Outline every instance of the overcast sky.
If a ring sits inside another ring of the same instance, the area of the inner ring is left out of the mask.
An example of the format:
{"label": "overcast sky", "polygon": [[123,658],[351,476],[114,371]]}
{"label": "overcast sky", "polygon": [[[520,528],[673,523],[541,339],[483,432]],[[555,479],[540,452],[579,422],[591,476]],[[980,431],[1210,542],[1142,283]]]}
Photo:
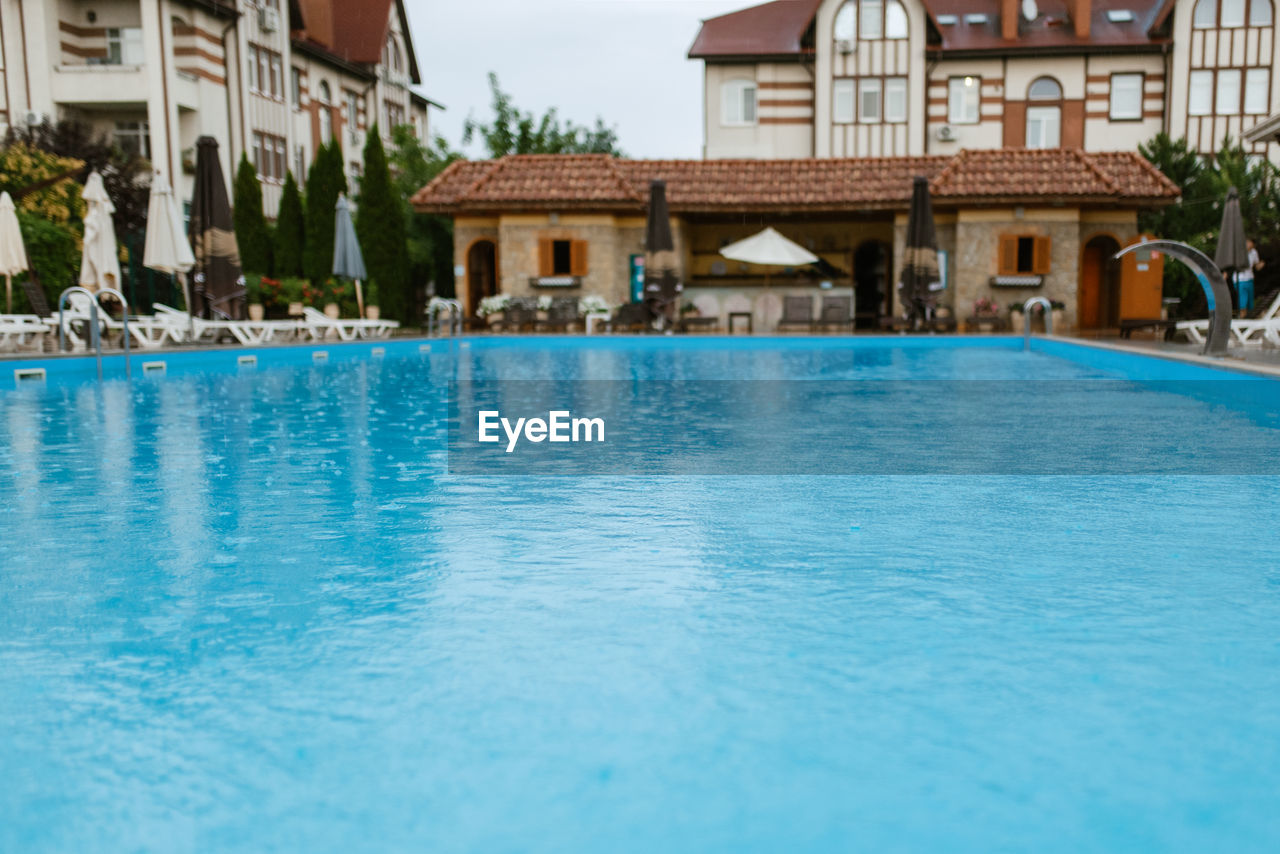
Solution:
{"label": "overcast sky", "polygon": [[[617,129],[621,148],[631,157],[700,158],[702,142],[701,80],[702,63],[685,58],[703,19],[754,5],[761,0],[405,0],[423,83],[418,91],[447,108],[443,113],[432,109],[433,132],[440,132],[457,148],[468,112],[486,121],[492,113],[486,75],[492,69],[520,109],[540,115],[549,107],[558,107],[560,116],[581,125],[593,125],[597,115]],[[479,157],[484,153],[473,145],[468,154]]]}

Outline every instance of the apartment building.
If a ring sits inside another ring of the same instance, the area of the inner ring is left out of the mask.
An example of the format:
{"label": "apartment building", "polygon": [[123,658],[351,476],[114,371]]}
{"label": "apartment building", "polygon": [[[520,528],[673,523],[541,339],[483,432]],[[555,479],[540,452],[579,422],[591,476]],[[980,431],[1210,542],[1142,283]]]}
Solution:
{"label": "apartment building", "polygon": [[[704,157],[873,157],[956,153],[962,149],[1067,147],[1093,151],[1131,150],[1160,131],[1186,137],[1199,152],[1213,152],[1229,134],[1234,140],[1280,106],[1280,94],[1271,83],[1272,69],[1279,58],[1272,0],[779,0],[705,21],[688,56],[704,61]],[[1280,162],[1280,145],[1264,142],[1248,143],[1253,152]]]}
{"label": "apartment building", "polygon": [[411,124],[422,138],[427,137],[429,101],[410,88],[421,83],[403,0],[0,0],[0,131],[12,124],[72,118],[87,122],[125,148],[139,152],[172,177],[181,197],[189,200],[193,186],[195,141],[206,134],[219,140],[224,170],[229,177],[243,152],[254,163],[263,182],[265,210],[274,213],[287,169],[302,177],[320,144],[332,138],[340,141],[352,176],[359,172],[361,150],[375,121],[386,138],[396,124]]}

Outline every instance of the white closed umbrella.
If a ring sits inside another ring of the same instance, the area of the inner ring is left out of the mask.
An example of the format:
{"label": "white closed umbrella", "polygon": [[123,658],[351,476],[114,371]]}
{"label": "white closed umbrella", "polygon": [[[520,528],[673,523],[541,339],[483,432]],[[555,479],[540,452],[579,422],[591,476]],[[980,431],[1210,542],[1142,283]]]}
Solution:
{"label": "white closed umbrella", "polygon": [[115,209],[106,192],[101,175],[95,170],[90,176],[81,195],[87,206],[84,223],[85,229],[79,284],[93,292],[103,287],[118,288],[121,280],[118,250],[112,215]]}
{"label": "white closed umbrella", "polygon": [[29,265],[14,204],[8,192],[2,192],[0,196],[0,273],[6,278],[6,313],[12,313],[12,276],[28,270]]}
{"label": "white closed umbrella", "polygon": [[729,259],[758,265],[791,267],[817,263],[819,258],[801,246],[790,240],[770,226],[757,234],[724,247],[719,251],[722,256]]}
{"label": "white closed umbrella", "polygon": [[172,188],[160,172],[156,172],[153,176],[150,190],[143,265],[148,268],[167,275],[180,277],[189,317],[189,327],[192,323],[192,299],[187,290],[186,275],[195,264],[195,257],[185,231]]}

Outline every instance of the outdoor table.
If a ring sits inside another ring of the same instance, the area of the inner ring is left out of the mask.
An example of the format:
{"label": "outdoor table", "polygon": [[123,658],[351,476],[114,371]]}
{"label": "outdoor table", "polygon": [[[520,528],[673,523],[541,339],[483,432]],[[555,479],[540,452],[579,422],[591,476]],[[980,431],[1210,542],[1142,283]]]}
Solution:
{"label": "outdoor table", "polygon": [[735,319],[744,318],[746,322],[747,334],[753,334],[753,316],[751,312],[728,312],[728,332],[730,335],[734,334],[735,326]]}

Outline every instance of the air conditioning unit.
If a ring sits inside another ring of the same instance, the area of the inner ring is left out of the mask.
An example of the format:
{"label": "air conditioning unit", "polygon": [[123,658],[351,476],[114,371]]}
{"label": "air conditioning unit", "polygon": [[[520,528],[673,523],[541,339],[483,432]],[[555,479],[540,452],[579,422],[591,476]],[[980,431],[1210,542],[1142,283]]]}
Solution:
{"label": "air conditioning unit", "polygon": [[259,27],[265,33],[274,33],[279,29],[280,23],[280,15],[278,10],[270,7],[263,6],[259,11]]}
{"label": "air conditioning unit", "polygon": [[24,113],[23,120],[24,124],[29,127],[35,127],[44,123],[47,119],[46,115],[37,111],[28,110]]}
{"label": "air conditioning unit", "polygon": [[836,41],[836,47],[838,52],[845,55],[852,53],[856,50],[856,41],[849,39],[840,39]]}
{"label": "air conditioning unit", "polygon": [[936,131],[936,139],[943,142],[950,142],[956,139],[955,131],[953,127],[947,123],[938,127]]}

